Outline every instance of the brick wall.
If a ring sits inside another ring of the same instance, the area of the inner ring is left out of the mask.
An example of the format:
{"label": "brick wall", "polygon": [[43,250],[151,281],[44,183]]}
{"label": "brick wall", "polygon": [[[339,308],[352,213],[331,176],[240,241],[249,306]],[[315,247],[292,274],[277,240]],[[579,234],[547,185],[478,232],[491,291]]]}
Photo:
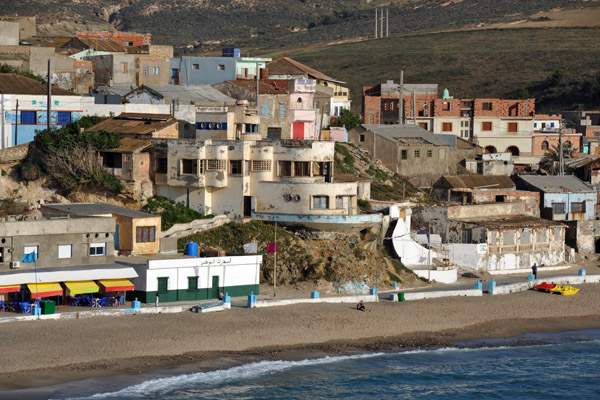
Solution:
{"label": "brick wall", "polygon": [[363,117],[364,123],[369,124],[380,124],[381,97],[363,96]]}

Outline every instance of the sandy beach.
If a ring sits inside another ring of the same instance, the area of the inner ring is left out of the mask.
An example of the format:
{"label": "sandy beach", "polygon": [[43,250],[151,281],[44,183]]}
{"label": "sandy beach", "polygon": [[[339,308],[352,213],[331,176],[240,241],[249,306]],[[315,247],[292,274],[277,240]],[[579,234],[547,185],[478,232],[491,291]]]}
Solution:
{"label": "sandy beach", "polygon": [[44,320],[0,324],[3,362],[0,366],[0,389],[7,390],[36,387],[112,374],[138,374],[151,369],[193,368],[208,369],[263,359],[315,356],[360,351],[389,350],[410,347],[444,346],[454,341],[481,338],[511,337],[528,332],[552,332],[596,328],[600,328],[600,284],[579,285],[581,292],[574,296],[561,296],[531,291],[507,295],[472,298],[458,297],[399,303],[386,301],[368,304],[366,312],[361,312],[347,304],[308,304],[280,307],[253,309],[234,307],[227,312],[202,314],[189,313],[102,317],[73,320]]}

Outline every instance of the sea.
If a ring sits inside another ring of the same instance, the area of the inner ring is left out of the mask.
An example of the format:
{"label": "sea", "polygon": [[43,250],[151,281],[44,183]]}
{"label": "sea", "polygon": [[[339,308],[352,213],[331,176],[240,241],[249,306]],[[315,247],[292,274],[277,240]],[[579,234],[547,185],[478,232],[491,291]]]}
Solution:
{"label": "sea", "polygon": [[91,384],[67,387],[54,393],[55,399],[159,399],[163,400],[230,399],[404,399],[408,398],[435,399],[555,399],[563,398],[600,399],[600,329],[557,333],[528,334],[508,339],[484,339],[454,343],[451,347],[368,353],[290,360],[256,362],[216,370],[172,375],[167,372],[136,375],[135,382],[111,378]]}

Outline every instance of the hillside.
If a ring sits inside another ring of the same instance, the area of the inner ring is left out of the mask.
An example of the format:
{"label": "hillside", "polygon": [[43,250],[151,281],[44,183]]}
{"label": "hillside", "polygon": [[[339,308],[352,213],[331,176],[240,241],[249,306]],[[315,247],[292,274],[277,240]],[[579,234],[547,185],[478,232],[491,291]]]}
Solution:
{"label": "hillside", "polygon": [[153,34],[155,43],[182,46],[198,44],[237,46],[247,48],[275,48],[283,46],[342,40],[364,36],[372,37],[374,28],[374,8],[383,5],[389,6],[390,35],[405,33],[446,29],[522,19],[540,11],[586,4],[583,0],[399,0],[211,0],[19,0],[0,0],[3,15],[37,15],[41,23],[59,27],[66,23],[70,28],[75,23],[100,26],[107,21],[118,30],[148,32]]}

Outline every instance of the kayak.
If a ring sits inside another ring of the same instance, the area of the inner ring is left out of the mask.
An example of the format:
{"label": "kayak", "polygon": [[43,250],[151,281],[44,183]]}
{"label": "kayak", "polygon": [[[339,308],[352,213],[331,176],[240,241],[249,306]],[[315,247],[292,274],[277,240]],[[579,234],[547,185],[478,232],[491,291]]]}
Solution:
{"label": "kayak", "polygon": [[562,295],[573,295],[579,292],[580,289],[571,286],[561,285],[556,285],[554,288],[550,289],[550,293],[554,293]]}
{"label": "kayak", "polygon": [[547,292],[555,288],[557,285],[553,283],[549,284],[545,282],[541,282],[543,283],[534,286],[534,288],[540,291],[545,291]]}

